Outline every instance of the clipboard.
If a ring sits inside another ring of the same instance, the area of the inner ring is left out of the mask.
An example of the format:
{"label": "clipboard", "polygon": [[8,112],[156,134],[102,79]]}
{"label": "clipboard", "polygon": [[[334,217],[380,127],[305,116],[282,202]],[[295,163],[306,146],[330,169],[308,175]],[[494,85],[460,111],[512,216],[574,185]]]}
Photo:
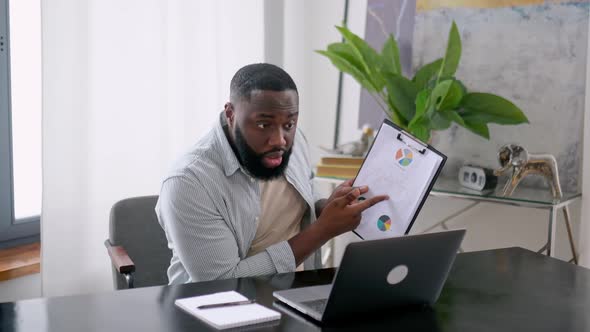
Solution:
{"label": "clipboard", "polygon": [[353,232],[362,239],[370,240],[400,236],[408,234],[428,196],[446,161],[447,157],[428,144],[422,142],[386,118],[382,124],[353,182],[353,186],[369,185],[369,191],[358,199],[362,200],[377,195],[386,194],[390,196],[390,200],[378,203],[363,212],[361,222]]}

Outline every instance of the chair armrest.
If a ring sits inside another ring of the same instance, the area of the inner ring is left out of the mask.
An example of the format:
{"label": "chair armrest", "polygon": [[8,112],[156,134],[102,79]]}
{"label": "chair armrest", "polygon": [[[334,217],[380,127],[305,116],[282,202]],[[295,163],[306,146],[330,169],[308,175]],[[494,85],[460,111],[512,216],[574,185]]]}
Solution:
{"label": "chair armrest", "polygon": [[133,262],[127,253],[125,249],[121,246],[113,246],[107,238],[104,243],[110,257],[112,263],[117,270],[121,274],[127,274],[131,273],[135,271],[135,266]]}

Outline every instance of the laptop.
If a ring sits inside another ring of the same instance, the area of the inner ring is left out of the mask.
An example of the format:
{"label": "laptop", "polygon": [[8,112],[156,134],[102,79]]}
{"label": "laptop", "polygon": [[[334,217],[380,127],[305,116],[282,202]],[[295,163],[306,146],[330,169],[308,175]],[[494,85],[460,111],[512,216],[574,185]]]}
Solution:
{"label": "laptop", "polygon": [[351,243],[347,246],[340,265],[332,284],[291,289],[273,292],[274,297],[288,306],[321,322],[326,323],[365,314],[378,314],[390,309],[419,306],[432,306],[438,299],[464,236],[465,229],[449,231]]}

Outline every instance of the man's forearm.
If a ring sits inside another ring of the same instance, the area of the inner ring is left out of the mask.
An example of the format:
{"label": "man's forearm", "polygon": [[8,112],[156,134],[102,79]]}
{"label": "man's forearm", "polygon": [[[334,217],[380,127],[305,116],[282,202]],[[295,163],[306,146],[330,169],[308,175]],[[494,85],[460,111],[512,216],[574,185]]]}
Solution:
{"label": "man's forearm", "polygon": [[[307,257],[320,248],[323,244],[327,242],[330,238],[318,223],[313,223],[307,228],[287,241],[290,246],[292,251],[297,265],[301,264]],[[319,217],[327,203],[327,199],[321,199],[315,202],[315,211],[316,217]]]}
{"label": "man's forearm", "polygon": [[359,188],[350,188],[333,198],[329,199],[329,203],[318,201],[315,205],[318,216],[317,220],[304,230],[292,238],[288,241],[294,256],[297,265],[304,261],[308,256],[332,238],[338,235],[355,229],[360,224],[362,212],[374,205],[389,198],[388,196],[384,195],[375,196],[360,202],[357,200],[360,195],[368,191],[368,187],[364,186]]}
{"label": "man's forearm", "polygon": [[290,245],[297,265],[301,264],[306,258],[328,241],[332,237],[323,230],[319,224],[315,223],[304,230],[292,238],[288,240],[289,245]]}

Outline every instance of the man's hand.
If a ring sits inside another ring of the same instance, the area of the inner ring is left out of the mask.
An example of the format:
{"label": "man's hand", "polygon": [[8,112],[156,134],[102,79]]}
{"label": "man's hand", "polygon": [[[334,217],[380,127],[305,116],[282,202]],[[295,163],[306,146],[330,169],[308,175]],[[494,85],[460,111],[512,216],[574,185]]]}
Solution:
{"label": "man's hand", "polygon": [[[357,188],[353,188],[349,186],[347,189],[343,187],[337,194],[338,196],[332,199],[324,208],[322,214],[318,219],[316,223],[320,229],[329,239],[346,232],[354,230],[359,224],[361,220],[361,213],[373,205],[390,198],[385,195],[375,196],[362,201],[357,201],[358,197],[368,191],[368,187]],[[336,194],[336,190],[333,193]]]}
{"label": "man's hand", "polygon": [[[320,216],[322,212],[326,205],[327,205],[336,199],[345,195],[349,193],[353,189],[352,185],[355,179],[350,179],[336,187],[328,199],[317,200],[315,207],[316,211],[316,216]],[[368,190],[368,186],[362,186],[357,188],[360,190],[360,195],[365,194]]]}
{"label": "man's hand", "polygon": [[[297,266],[308,256],[314,251],[321,247],[325,242],[338,235],[355,229],[359,224],[361,220],[361,213],[368,208],[376,204],[390,198],[385,195],[376,196],[362,201],[356,200],[360,195],[368,191],[368,187],[360,188],[351,188],[352,181],[348,181],[341,185],[343,188],[335,190],[331,197],[331,201],[325,205],[321,214],[315,223],[292,238],[288,241],[295,257]],[[344,187],[348,184],[348,188]]]}

